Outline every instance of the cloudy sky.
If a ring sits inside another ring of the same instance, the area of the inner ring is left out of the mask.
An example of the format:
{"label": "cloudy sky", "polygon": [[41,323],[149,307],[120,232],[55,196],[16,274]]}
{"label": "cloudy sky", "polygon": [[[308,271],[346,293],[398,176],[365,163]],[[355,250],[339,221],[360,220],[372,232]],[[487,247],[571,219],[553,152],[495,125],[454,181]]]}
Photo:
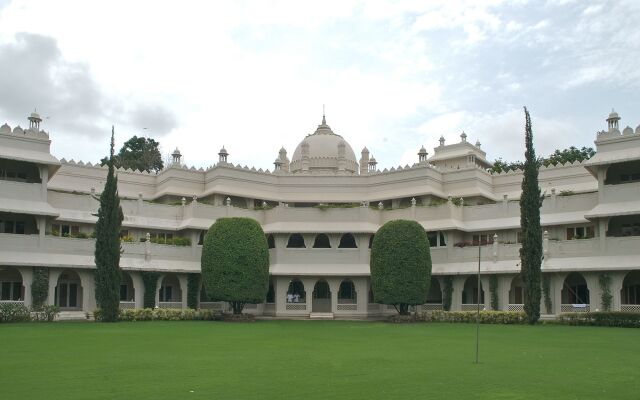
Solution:
{"label": "cloudy sky", "polygon": [[640,1],[594,1],[579,0],[529,1],[472,0],[468,1],[257,1],[0,1],[0,123],[25,126],[28,113],[37,108],[52,139],[52,151],[55,157],[95,162],[107,153],[111,124],[116,126],[117,148],[132,135],[147,135],[161,141],[163,156],[179,146],[188,165],[204,168],[214,163],[223,144],[230,153],[230,162],[270,169],[281,145],[291,154],[301,139],[316,129],[325,103],[328,124],[351,144],[358,155],[365,144],[383,168],[417,162],[416,152],[423,143],[431,155],[440,135],[455,143],[464,129],[472,143],[479,139],[489,158],[520,159],[523,152],[523,104],[531,110],[537,152],[543,155],[571,145],[590,147],[612,106],[621,114],[623,126],[640,124]]}

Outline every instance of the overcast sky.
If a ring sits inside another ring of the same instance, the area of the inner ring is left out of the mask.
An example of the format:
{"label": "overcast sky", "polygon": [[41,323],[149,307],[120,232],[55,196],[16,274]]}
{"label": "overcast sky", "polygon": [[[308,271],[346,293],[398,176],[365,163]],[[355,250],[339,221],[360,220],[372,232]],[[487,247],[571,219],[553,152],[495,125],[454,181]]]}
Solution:
{"label": "overcast sky", "polygon": [[161,142],[164,157],[178,146],[189,166],[206,167],[216,162],[222,144],[229,150],[231,163],[272,169],[278,150],[284,145],[290,157],[298,143],[320,123],[325,103],[328,124],[351,144],[358,158],[365,144],[383,168],[415,163],[417,150],[424,144],[431,156],[441,134],[452,144],[464,129],[472,143],[479,139],[490,160],[500,157],[507,160],[523,159],[523,105],[531,110],[536,150],[541,156],[568,145],[591,146],[612,106],[620,113],[622,127],[640,125],[640,1],[525,1],[474,0],[468,1],[257,1],[0,1],[0,124],[27,126],[26,116],[35,108],[45,119],[43,126],[52,136],[52,152],[56,157],[95,162],[107,153],[111,124],[115,125],[117,148],[132,135],[147,135]]}

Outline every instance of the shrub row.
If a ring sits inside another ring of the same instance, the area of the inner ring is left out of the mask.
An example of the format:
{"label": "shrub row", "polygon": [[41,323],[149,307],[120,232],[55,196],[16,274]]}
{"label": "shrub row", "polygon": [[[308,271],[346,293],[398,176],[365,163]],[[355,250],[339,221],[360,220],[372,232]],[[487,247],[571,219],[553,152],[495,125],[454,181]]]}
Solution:
{"label": "shrub row", "polygon": [[59,311],[59,307],[55,306],[43,306],[36,310],[32,311],[24,305],[19,303],[0,303],[0,323],[35,321],[45,321],[52,322]]}
{"label": "shrub row", "polygon": [[[221,320],[221,312],[212,310],[174,309],[150,308],[142,309],[123,309],[119,311],[118,321],[165,321],[196,320]],[[102,318],[102,311],[98,309],[94,311],[94,319],[99,322]]]}
{"label": "shrub row", "polygon": [[561,314],[558,320],[561,324],[579,326],[594,326],[617,327],[623,327],[640,328],[640,313],[622,312],[588,312],[584,313],[567,313]]}
{"label": "shrub row", "polygon": [[[423,314],[426,321],[461,323],[475,323],[477,312],[475,311],[431,311]],[[485,324],[522,324],[526,322],[525,313],[521,312],[499,311],[480,311],[480,323]]]}

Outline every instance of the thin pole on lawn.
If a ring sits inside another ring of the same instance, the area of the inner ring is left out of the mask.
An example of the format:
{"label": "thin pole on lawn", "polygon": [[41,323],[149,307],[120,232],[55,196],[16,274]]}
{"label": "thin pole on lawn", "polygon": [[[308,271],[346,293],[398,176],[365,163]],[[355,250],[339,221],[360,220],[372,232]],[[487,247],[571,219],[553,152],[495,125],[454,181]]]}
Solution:
{"label": "thin pole on lawn", "polygon": [[481,241],[479,241],[478,246],[478,259],[477,282],[477,300],[476,298],[477,303],[476,326],[476,352],[475,363],[478,364],[479,362],[479,333],[480,311],[481,288],[480,279],[480,274],[481,252]]}

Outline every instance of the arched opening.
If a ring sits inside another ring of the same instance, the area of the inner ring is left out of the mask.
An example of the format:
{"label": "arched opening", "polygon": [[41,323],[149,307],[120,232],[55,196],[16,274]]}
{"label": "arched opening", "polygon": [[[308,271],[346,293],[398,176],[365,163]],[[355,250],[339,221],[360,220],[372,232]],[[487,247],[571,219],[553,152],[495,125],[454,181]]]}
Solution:
{"label": "arched opening", "polygon": [[332,311],[331,302],[331,293],[329,285],[325,280],[321,280],[316,282],[313,293],[312,312],[321,312],[328,313]]}
{"label": "arched opening", "polygon": [[273,249],[276,247],[275,243],[275,239],[273,235],[272,234],[268,234],[270,235],[267,235],[267,241],[268,247],[269,249]]}
{"label": "arched opening", "polygon": [[11,267],[0,267],[0,302],[15,302],[24,301],[24,289],[22,280],[22,276],[19,271]]}
{"label": "arched opening", "polygon": [[159,294],[159,308],[181,308],[182,304],[181,300],[182,298],[182,294],[179,281],[175,274],[168,274],[163,277],[160,285]]}
{"label": "arched opening", "polygon": [[465,282],[464,287],[462,294],[462,305],[471,305],[484,304],[484,291],[481,284],[480,287],[480,293],[478,293],[478,278],[474,275],[467,278]]}
{"label": "arched opening", "polygon": [[510,287],[509,296],[509,305],[523,305],[526,300],[525,286],[521,275],[517,275],[512,279]]}
{"label": "arched opening", "polygon": [[294,279],[290,281],[287,292],[286,303],[306,303],[306,292],[303,283],[298,279]]}
{"label": "arched opening", "polygon": [[290,235],[289,240],[288,238],[287,248],[306,248],[305,242],[303,237],[300,233],[295,233]]}
{"label": "arched opening", "polygon": [[375,235],[371,235],[369,238],[368,248],[371,249],[372,247],[372,246],[374,239]]}
{"label": "arched opening", "polygon": [[265,303],[270,304],[276,303],[275,302],[275,290],[274,285],[272,280],[270,280],[269,283],[268,291],[266,296]]}
{"label": "arched opening", "polygon": [[338,293],[338,304],[357,304],[357,294],[354,283],[350,280],[345,280],[341,282]]}
{"label": "arched opening", "polygon": [[135,308],[135,291],[132,279],[129,273],[123,271],[121,275],[120,292],[120,308]]}
{"label": "arched opening", "polygon": [[443,297],[441,287],[438,279],[434,277],[431,277],[430,285],[426,301],[427,304],[442,304]]}
{"label": "arched opening", "polygon": [[[562,311],[573,311],[576,309],[581,309],[584,311],[588,311],[588,306],[590,302],[590,295],[586,280],[579,272],[572,272],[565,278],[561,294],[563,309]],[[565,305],[569,306],[571,309],[569,310]]]}
{"label": "arched opening", "polygon": [[357,248],[355,237],[350,233],[347,233],[341,236],[340,242],[338,247],[341,248]]}
{"label": "arched opening", "polygon": [[326,234],[321,233],[316,236],[314,241],[313,248],[331,248],[330,240]]}
{"label": "arched opening", "polygon": [[79,311],[82,307],[82,290],[81,281],[78,274],[72,270],[64,270],[59,276],[55,290],[54,297],[55,304],[62,310],[67,311]]}
{"label": "arched opening", "polygon": [[[640,305],[640,270],[635,270],[637,271],[632,271],[627,274],[624,279],[621,291],[621,303],[624,308],[624,305]],[[640,308],[636,308],[637,311],[640,311]]]}

